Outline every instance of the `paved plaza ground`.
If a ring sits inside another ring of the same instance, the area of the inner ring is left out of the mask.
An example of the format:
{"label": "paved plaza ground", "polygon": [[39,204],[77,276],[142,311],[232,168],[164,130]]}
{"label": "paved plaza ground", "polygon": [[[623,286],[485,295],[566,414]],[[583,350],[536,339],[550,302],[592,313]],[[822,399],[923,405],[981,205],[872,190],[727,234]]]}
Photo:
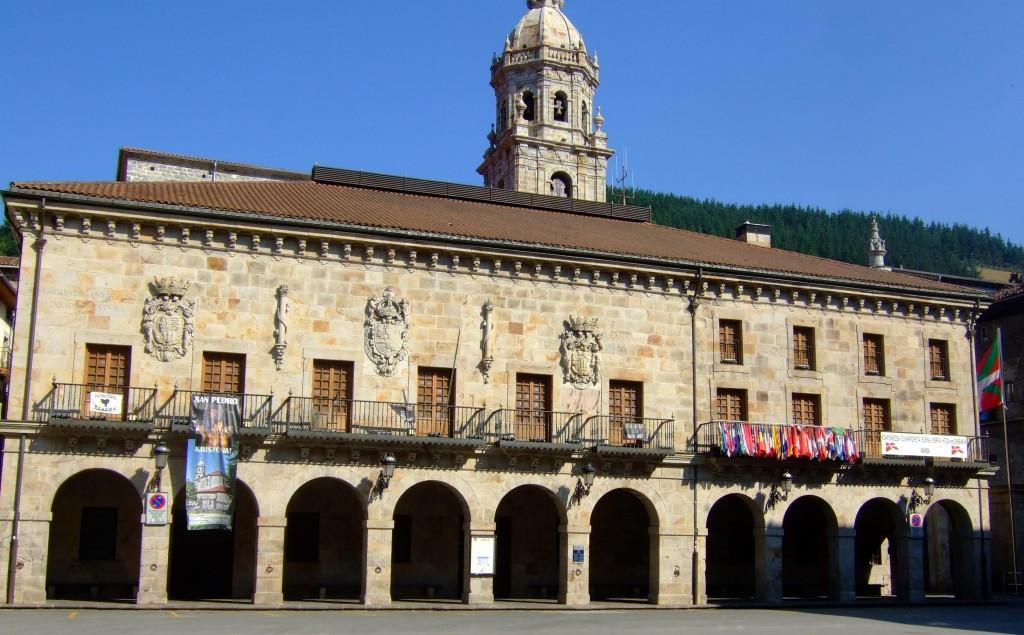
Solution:
{"label": "paved plaza ground", "polygon": [[642,633],[688,634],[693,633],[821,633],[843,635],[941,633],[1024,633],[1024,604],[1015,601],[1002,604],[983,606],[930,606],[828,609],[624,610],[585,611],[581,610],[435,610],[361,611],[198,610],[176,609],[148,610],[42,609],[0,609],[0,633],[73,633],[77,635],[137,635],[142,632],[164,635],[198,635],[206,633],[282,634],[393,633],[481,634],[504,632],[555,633],[559,635],[613,633],[634,635]]}

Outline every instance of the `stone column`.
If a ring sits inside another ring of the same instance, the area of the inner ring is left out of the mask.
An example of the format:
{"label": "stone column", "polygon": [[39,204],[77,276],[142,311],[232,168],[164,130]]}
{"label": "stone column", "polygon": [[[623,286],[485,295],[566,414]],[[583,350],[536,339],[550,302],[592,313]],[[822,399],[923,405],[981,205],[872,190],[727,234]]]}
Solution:
{"label": "stone column", "polygon": [[256,569],[256,588],[253,602],[258,605],[280,605],[283,601],[282,585],[284,564],[284,538],[287,519],[283,516],[261,516],[258,520],[258,531]]}
{"label": "stone column", "polygon": [[365,569],[363,587],[363,603],[368,606],[387,606],[391,604],[391,571],[393,519],[385,520],[369,520],[364,523],[365,531]]}
{"label": "stone column", "polygon": [[494,580],[494,575],[478,576],[471,575],[472,558],[471,553],[473,538],[478,537],[486,537],[495,538],[496,530],[496,523],[469,523],[469,539],[465,548],[464,566],[463,575],[468,582],[466,586],[468,593],[464,599],[468,604],[475,605],[493,604],[494,600],[493,584]]}
{"label": "stone column", "polygon": [[836,530],[834,555],[830,560],[829,575],[832,580],[834,600],[844,603],[853,603],[856,599],[855,550],[855,529],[849,528],[841,528]]}
{"label": "stone column", "polygon": [[925,594],[924,564],[923,553],[923,533],[919,530],[910,530],[918,535],[896,537],[895,554],[897,565],[901,570],[900,579],[897,580],[896,593],[901,600],[911,602],[920,602],[924,600]]}
{"label": "stone column", "polygon": [[[564,582],[560,584],[560,588],[564,583],[565,593],[565,604],[572,606],[586,605],[590,603],[589,584],[589,567],[591,554],[589,546],[590,536],[590,525],[569,525],[559,529],[565,533],[565,556],[567,564]],[[581,548],[583,553],[583,563],[573,563],[573,555],[574,547]]]}
{"label": "stone column", "polygon": [[[705,530],[698,534],[696,544],[696,552],[694,552],[694,539],[692,535],[663,533],[658,536],[658,560],[654,559],[655,554],[652,549],[652,575],[651,598],[652,602],[659,605],[694,605],[694,593],[693,584],[696,579],[697,604],[705,604],[707,600],[705,581],[707,535]],[[656,587],[653,583],[653,575],[659,575],[660,581]],[[696,567],[696,578],[693,575]]]}
{"label": "stone column", "polygon": [[170,524],[149,526],[145,524],[145,515],[143,513],[141,533],[141,549],[139,565],[138,588],[136,603],[140,605],[162,605],[167,603],[168,597],[167,588],[168,582],[169,560]]}
{"label": "stone column", "polygon": [[[22,511],[18,541],[19,548],[16,565],[14,604],[24,604],[43,603],[46,599],[46,576],[48,541],[52,515],[48,512],[31,513]],[[0,548],[4,553],[3,562],[4,566],[0,574],[4,580],[4,596],[0,598],[1,603],[6,597],[7,561],[9,554],[11,533],[13,526],[13,511],[5,509],[5,515],[0,520],[0,527],[4,528],[1,534],[4,540]]]}
{"label": "stone column", "polygon": [[755,557],[756,597],[759,602],[770,603],[781,603],[783,598],[782,568],[783,538],[783,527],[767,527],[765,528],[755,528]]}

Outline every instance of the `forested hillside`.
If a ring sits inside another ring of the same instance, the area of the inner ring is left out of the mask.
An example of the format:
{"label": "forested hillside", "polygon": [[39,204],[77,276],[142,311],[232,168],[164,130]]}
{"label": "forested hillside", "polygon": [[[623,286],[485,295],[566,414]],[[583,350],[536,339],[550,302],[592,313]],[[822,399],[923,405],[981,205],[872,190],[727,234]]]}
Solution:
{"label": "forested hillside", "polygon": [[[845,210],[832,214],[823,210],[786,205],[736,205],[638,189],[629,204],[651,206],[655,223],[733,238],[736,227],[747,220],[772,226],[773,246],[857,264],[866,264],[871,214]],[[911,219],[899,215],[885,214],[879,216],[880,232],[887,245],[889,266],[959,275],[975,275],[977,266],[988,266],[1018,272],[1024,270],[1024,247],[1010,243],[999,235],[993,235],[988,229],[980,230],[961,224],[926,223],[919,218]],[[621,200],[621,196],[609,189],[609,200]]]}

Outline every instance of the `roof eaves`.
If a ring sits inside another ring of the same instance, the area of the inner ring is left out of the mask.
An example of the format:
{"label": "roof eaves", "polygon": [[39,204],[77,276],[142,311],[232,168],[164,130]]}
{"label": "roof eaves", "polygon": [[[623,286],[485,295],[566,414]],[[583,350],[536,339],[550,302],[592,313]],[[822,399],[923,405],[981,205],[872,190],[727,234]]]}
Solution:
{"label": "roof eaves", "polygon": [[594,257],[631,263],[663,267],[667,264],[690,269],[703,269],[725,274],[771,276],[778,282],[827,283],[850,288],[933,294],[952,299],[975,301],[987,301],[986,295],[964,289],[960,291],[935,289],[897,284],[891,284],[831,276],[803,274],[796,272],[663,257],[659,258],[621,252],[581,249],[568,246],[547,245],[510,240],[502,240],[384,226],[365,225],[336,221],[305,219],[267,213],[150,202],[32,189],[12,184],[8,190],[0,191],[5,197],[9,194],[35,196],[68,202],[97,203],[110,207],[184,213],[211,218],[227,218],[244,222],[258,221],[302,227],[339,229],[364,234],[381,234],[400,237],[411,236],[424,239],[456,241],[464,244],[521,250],[525,247],[539,253]]}

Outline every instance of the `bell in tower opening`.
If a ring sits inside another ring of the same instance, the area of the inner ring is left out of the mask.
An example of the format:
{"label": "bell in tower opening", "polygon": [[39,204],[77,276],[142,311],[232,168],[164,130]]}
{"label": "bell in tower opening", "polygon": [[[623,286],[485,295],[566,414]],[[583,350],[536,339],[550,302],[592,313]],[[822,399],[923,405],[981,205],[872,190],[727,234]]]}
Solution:
{"label": "bell in tower opening", "polygon": [[601,115],[593,104],[599,78],[597,55],[590,55],[580,33],[563,12],[564,0],[527,0],[528,11],[506,38],[503,53],[494,58],[491,67],[491,82],[496,98],[495,123],[488,137],[490,144],[477,171],[482,175],[486,186],[537,194],[606,202],[607,164],[614,151],[609,149]]}

